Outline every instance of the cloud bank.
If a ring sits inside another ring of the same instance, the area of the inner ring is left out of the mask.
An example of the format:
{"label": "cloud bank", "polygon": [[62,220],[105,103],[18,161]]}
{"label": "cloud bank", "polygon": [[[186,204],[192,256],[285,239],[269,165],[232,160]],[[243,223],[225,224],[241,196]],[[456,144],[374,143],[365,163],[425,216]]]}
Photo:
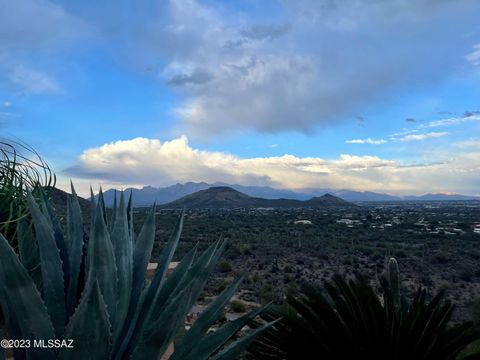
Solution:
{"label": "cloud bank", "polygon": [[248,185],[265,185],[296,190],[307,188],[342,188],[388,192],[400,194],[448,191],[469,194],[478,194],[480,186],[480,148],[470,148],[458,155],[439,159],[434,163],[420,164],[416,163],[406,164],[399,161],[381,158],[377,156],[359,156],[344,154],[335,159],[324,159],[316,157],[300,157],[289,155],[270,157],[242,158],[223,152],[212,152],[195,149],[190,146],[185,136],[168,141],[162,142],[158,139],[138,138],[113,142],[85,150],[76,165],[64,170],[66,175],[87,179],[91,182],[124,185],[130,184],[164,186],[177,182],[196,181],[236,183]]}

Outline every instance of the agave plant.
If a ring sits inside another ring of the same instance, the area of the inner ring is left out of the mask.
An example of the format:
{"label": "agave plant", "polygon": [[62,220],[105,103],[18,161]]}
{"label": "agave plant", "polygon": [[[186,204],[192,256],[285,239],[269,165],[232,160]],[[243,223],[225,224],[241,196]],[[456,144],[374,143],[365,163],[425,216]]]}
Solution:
{"label": "agave plant", "polygon": [[[197,299],[225,245],[224,241],[219,240],[198,256],[196,247],[191,250],[167,278],[167,270],[179,241],[183,222],[183,215],[179,218],[171,237],[164,246],[152,281],[146,281],[146,272],[155,237],[155,206],[151,209],[138,236],[134,239],[131,204],[127,206],[122,192],[119,205],[113,209],[112,221],[107,221],[104,202],[101,193],[95,208],[89,240],[84,236],[82,216],[77,196],[72,185],[72,196],[67,205],[66,236],[50,203],[41,195],[39,205],[30,193],[26,194],[34,232],[25,220],[18,223],[19,259],[4,237],[0,235],[0,302],[6,319],[8,338],[30,340],[32,347],[14,349],[15,359],[160,359],[176,338],[171,360],[232,359],[245,349],[268,325],[258,328],[241,337],[236,336],[246,323],[258,314],[259,309],[225,325],[212,334],[206,334],[239,286],[242,277],[232,282],[204,311],[190,329],[179,338],[180,329],[184,326],[185,317]],[[48,339],[73,340],[73,349],[65,347],[58,349],[33,346],[34,342]]]}
{"label": "agave plant", "polygon": [[444,295],[440,292],[431,301],[427,302],[425,290],[419,289],[410,303],[399,299],[399,288],[398,269],[396,261],[390,259],[382,300],[362,275],[348,281],[338,274],[325,284],[326,293],[318,286],[306,285],[299,294],[288,296],[285,306],[272,307],[262,314],[263,319],[267,321],[282,318],[282,320],[266,331],[259,340],[249,347],[249,351],[255,359],[355,359],[423,359],[427,360],[480,359],[479,353],[465,357],[460,355],[472,342],[480,338],[480,332],[470,323],[466,323],[453,325],[449,323],[453,309],[453,305],[444,300]]}

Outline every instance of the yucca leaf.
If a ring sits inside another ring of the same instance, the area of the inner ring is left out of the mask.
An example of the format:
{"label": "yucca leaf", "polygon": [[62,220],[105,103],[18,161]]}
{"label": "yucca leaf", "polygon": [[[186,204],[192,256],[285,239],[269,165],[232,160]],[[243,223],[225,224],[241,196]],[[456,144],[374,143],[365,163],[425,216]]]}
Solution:
{"label": "yucca leaf", "polygon": [[55,333],[59,338],[63,333],[66,316],[65,301],[65,293],[62,264],[59,252],[55,242],[53,230],[47,218],[40,210],[33,198],[30,192],[27,192],[27,203],[29,208],[36,233],[36,238],[39,248],[41,263],[42,280],[45,303],[51,318],[55,329]]}
{"label": "yucca leaf", "polygon": [[88,271],[87,275],[86,288],[93,286],[93,282],[97,281],[107,307],[107,310],[111,319],[115,318],[117,299],[117,271],[115,263],[115,258],[112,243],[106,226],[101,201],[97,205],[94,224],[91,237],[88,244],[87,255]]}
{"label": "yucca leaf", "polygon": [[133,252],[133,245],[129,236],[128,223],[123,191],[120,195],[120,202],[115,219],[115,223],[112,232],[112,240],[117,270],[118,286],[117,285],[118,298],[116,318],[111,320],[115,327],[114,338],[117,337],[122,329],[122,326],[127,315],[130,301],[130,295],[132,291],[132,276],[133,266],[132,262]]}
{"label": "yucca leaf", "polygon": [[[0,234],[0,302],[3,310],[10,330],[17,339],[51,339],[55,338],[54,330],[46,307],[40,295],[27,271],[20,262],[17,256],[4,237]],[[50,359],[51,351],[37,348],[30,348],[28,351],[33,359]]]}
{"label": "yucca leaf", "polygon": [[102,296],[98,282],[95,279],[91,287],[86,289],[78,306],[68,324],[66,330],[65,339],[72,339],[74,348],[61,348],[59,355],[60,360],[92,360],[109,359],[111,350],[111,328],[107,308]]}
{"label": "yucca leaf", "polygon": [[233,282],[204,310],[187,333],[184,336],[178,345],[174,355],[172,356],[171,360],[181,360],[185,359],[195,346],[196,346],[201,342],[202,338],[208,330],[221,314],[224,310],[225,306],[236,291],[243,280],[244,275]]}
{"label": "yucca leaf", "polygon": [[67,238],[69,242],[70,280],[67,295],[67,308],[68,314],[72,314],[76,305],[77,299],[78,283],[82,258],[84,250],[84,231],[82,214],[78,199],[78,198],[72,183],[71,185],[71,197],[67,198],[69,199],[67,207]]}

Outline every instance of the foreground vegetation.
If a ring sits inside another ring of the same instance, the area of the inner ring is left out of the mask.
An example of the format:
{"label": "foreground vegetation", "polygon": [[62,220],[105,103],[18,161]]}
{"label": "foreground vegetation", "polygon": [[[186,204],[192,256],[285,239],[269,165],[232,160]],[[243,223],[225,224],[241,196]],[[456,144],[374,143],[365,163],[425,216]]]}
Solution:
{"label": "foreground vegetation", "polygon": [[[8,339],[25,341],[32,346],[12,348],[16,359],[156,359],[166,354],[175,338],[172,360],[233,359],[270,324],[265,325],[238,339],[233,338],[259,311],[253,312],[220,328],[213,334],[207,334],[208,330],[222,313],[225,306],[240,284],[242,276],[235,280],[216,298],[200,316],[189,331],[180,336],[185,317],[195,302],[225,245],[225,241],[217,241],[197,257],[197,248],[192,248],[167,279],[166,274],[180,237],[183,221],[181,215],[170,239],[165,245],[152,281],[145,284],[146,272],[154,241],[155,227],[154,209],[150,211],[138,236],[134,236],[132,208],[126,205],[122,194],[118,208],[113,209],[111,218],[107,220],[102,196],[95,207],[91,232],[87,242],[83,232],[83,222],[78,201],[72,186],[72,196],[67,208],[66,235],[62,231],[60,222],[48,200],[39,192],[40,204],[27,192],[27,202],[33,230],[25,218],[18,222],[19,259],[5,238],[0,235],[0,304],[6,320]],[[73,348],[54,349],[33,346],[34,342],[41,339],[73,339]]]}

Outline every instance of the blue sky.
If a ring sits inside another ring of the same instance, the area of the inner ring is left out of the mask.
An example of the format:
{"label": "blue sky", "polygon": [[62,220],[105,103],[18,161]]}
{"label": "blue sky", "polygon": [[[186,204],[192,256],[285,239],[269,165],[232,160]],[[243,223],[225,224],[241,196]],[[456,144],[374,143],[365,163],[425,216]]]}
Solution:
{"label": "blue sky", "polygon": [[480,194],[480,47],[479,2],[471,0],[295,0],[247,0],[243,1],[189,0],[96,1],[0,0],[0,129],[6,138],[19,138],[38,150],[58,174],[60,187],[66,187],[70,178],[84,195],[90,184],[117,187],[150,185],[159,186],[188,181],[219,181],[293,189],[314,188],[343,188],[405,194],[436,192]]}

